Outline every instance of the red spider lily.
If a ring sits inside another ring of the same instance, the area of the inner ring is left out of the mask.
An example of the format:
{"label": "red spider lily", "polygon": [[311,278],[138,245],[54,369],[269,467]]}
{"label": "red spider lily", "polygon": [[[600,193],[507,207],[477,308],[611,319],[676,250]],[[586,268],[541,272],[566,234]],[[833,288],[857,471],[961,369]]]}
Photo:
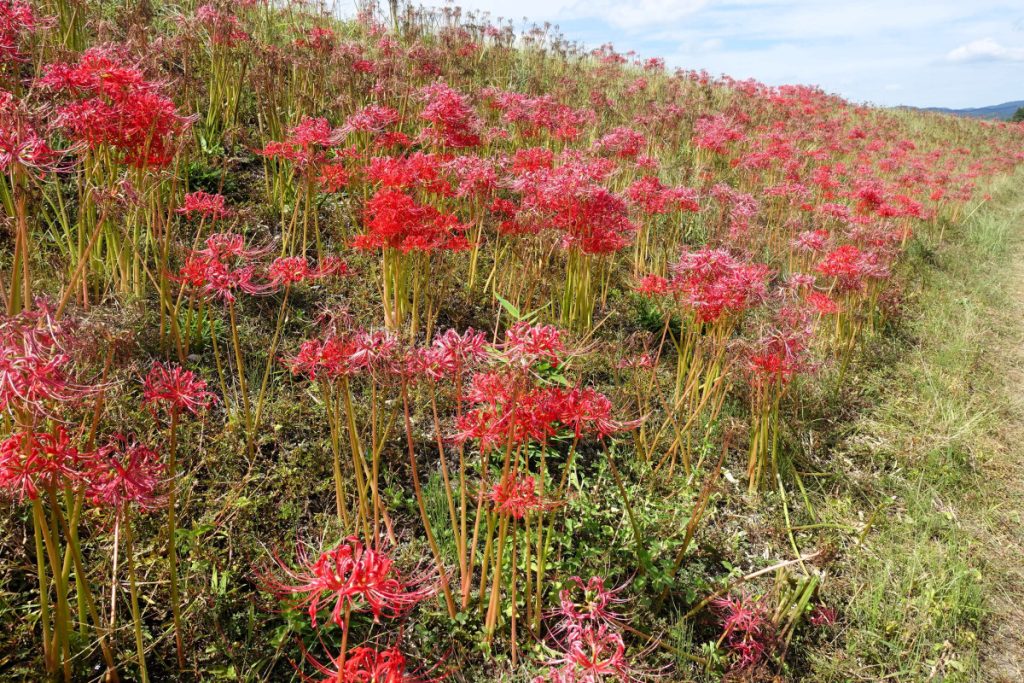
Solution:
{"label": "red spider lily", "polygon": [[486,198],[495,192],[498,186],[498,175],[494,165],[489,159],[473,156],[459,156],[446,163],[444,168],[453,173],[456,179],[457,185],[454,195],[461,198]]}
{"label": "red spider lily", "polygon": [[534,98],[518,93],[486,89],[483,94],[491,101],[492,107],[502,112],[502,120],[515,126],[525,137],[537,137],[547,131],[555,140],[570,141],[579,137],[584,129],[596,120],[597,114],[592,109],[574,109],[557,101],[550,95],[542,95]]}
{"label": "red spider lily", "polygon": [[528,368],[539,362],[545,362],[556,368],[561,363],[561,355],[565,349],[561,330],[551,325],[533,325],[524,321],[519,321],[507,330],[502,348],[507,358],[517,365]]}
{"label": "red spider lily", "polygon": [[66,130],[72,138],[82,141],[92,148],[105,146],[118,151],[126,164],[139,167],[168,165],[174,155],[177,138],[191,125],[192,119],[179,115],[172,100],[161,93],[158,85],[146,80],[140,70],[127,64],[114,48],[93,47],[83,53],[77,64],[54,64],[49,66],[40,81],[43,86],[67,94],[72,100],[58,109],[57,124]]}
{"label": "red spider lily", "polygon": [[345,133],[358,132],[376,134],[382,133],[388,128],[398,123],[401,117],[398,111],[390,107],[379,105],[369,105],[349,116],[341,130]]}
{"label": "red spider lily", "polygon": [[613,408],[610,398],[590,387],[584,387],[561,392],[558,409],[560,413],[560,420],[573,431],[576,438],[589,434],[604,438],[620,432],[631,430],[639,426],[641,420],[624,422],[613,419]]}
{"label": "red spider lily", "polygon": [[576,249],[586,255],[609,254],[620,250],[631,242],[636,226],[630,221],[626,202],[599,183],[614,170],[614,163],[605,159],[567,159],[563,165],[550,169],[539,169],[525,173],[511,182],[512,188],[523,195],[522,209],[529,222],[560,232],[560,246],[566,249]]}
{"label": "red spider lily", "polygon": [[699,211],[698,196],[697,191],[691,188],[683,187],[672,188],[664,186],[657,178],[650,176],[645,176],[629,186],[626,191],[626,196],[633,205],[638,207],[644,212],[651,215],[667,213],[674,210],[694,212]]}
{"label": "red spider lily", "polygon": [[669,288],[685,306],[692,310],[698,322],[713,323],[722,317],[739,313],[760,303],[767,297],[767,281],[770,271],[766,265],[742,263],[723,250],[706,249],[686,253],[671,268],[674,275]]}
{"label": "red spider lily", "polygon": [[636,680],[631,666],[625,655],[625,646],[621,636],[605,624],[589,624],[570,629],[558,657],[549,663],[550,669],[547,675],[537,678],[534,682],[563,683],[601,683],[605,681],[627,682]]}
{"label": "red spider lily", "polygon": [[484,333],[469,328],[460,334],[453,329],[449,329],[435,337],[431,347],[435,360],[446,373],[450,375],[468,370],[487,357],[490,347]]}
{"label": "red spider lily", "polygon": [[799,251],[814,253],[819,253],[824,251],[829,247],[831,240],[831,235],[827,230],[819,229],[815,230],[804,231],[798,234],[792,241],[793,248]]}
{"label": "red spider lily", "polygon": [[649,369],[655,367],[657,361],[654,355],[650,353],[644,353],[633,356],[627,356],[620,359],[615,365],[620,369]]}
{"label": "red spider lily", "polygon": [[334,600],[330,621],[345,628],[344,613],[350,610],[370,610],[376,622],[382,617],[395,618],[407,612],[420,602],[434,594],[434,587],[430,585],[426,573],[407,578],[399,577],[391,559],[382,552],[365,547],[354,535],[343,541],[334,549],[322,553],[312,562],[301,544],[297,550],[297,559],[302,568],[297,570],[289,567],[278,558],[274,558],[289,582],[271,580],[266,583],[269,590],[282,596],[303,596],[297,605],[307,610],[313,627],[317,627],[317,613],[328,601]]}
{"label": "red spider lily", "polygon": [[14,62],[23,61],[24,57],[20,48],[21,40],[27,35],[35,32],[40,24],[30,4],[16,0],[8,0],[0,4],[0,62]]}
{"label": "red spider lily", "polygon": [[411,155],[401,157],[385,156],[373,158],[364,170],[367,180],[386,188],[407,190],[412,189],[420,189],[426,192],[439,195],[446,195],[451,193],[450,187],[441,175],[442,162],[438,155],[417,152]]}
{"label": "red spider lily", "polygon": [[207,220],[219,220],[230,216],[233,212],[225,206],[225,196],[218,194],[213,194],[202,191],[196,191],[185,195],[183,205],[175,211],[190,218],[197,216]]}
{"label": "red spider lily", "polygon": [[889,276],[889,270],[880,257],[878,253],[861,251],[856,245],[843,245],[829,253],[825,257],[817,266],[817,271],[827,277],[833,278],[837,287],[843,291],[856,291],[862,288],[867,278],[882,279]]}
{"label": "red spider lily", "polygon": [[744,595],[738,597],[726,596],[714,600],[712,604],[721,616],[723,631],[721,639],[736,658],[734,666],[739,669],[745,669],[760,663],[774,650],[776,638],[775,627],[771,621],[770,611],[764,602]]}
{"label": "red spider lily", "polygon": [[0,491],[4,491],[22,501],[27,497],[34,500],[38,498],[40,491],[64,485],[73,485],[81,480],[83,467],[94,455],[79,452],[72,443],[65,429],[58,425],[53,433],[38,433],[30,431],[16,431],[0,443]]}
{"label": "red spider lily", "polygon": [[667,278],[660,276],[651,274],[641,277],[635,288],[638,293],[645,296],[659,296],[669,294],[672,290],[672,286],[670,282]]}
{"label": "red spider lily", "polygon": [[470,328],[461,335],[452,328],[437,336],[429,347],[411,349],[406,360],[406,374],[411,377],[423,376],[435,381],[446,378],[456,378],[474,367],[487,356],[490,348],[485,335]]}
{"label": "red spider lily", "polygon": [[74,368],[72,358],[63,348],[70,342],[70,328],[65,325],[58,325],[50,317],[49,311],[43,303],[35,312],[26,312],[7,318],[0,318],[0,412],[6,412],[13,415],[18,410],[37,415],[45,414],[50,406],[58,404],[74,404],[95,388],[76,383],[72,374]]}
{"label": "red spider lily", "polygon": [[322,191],[331,194],[339,192],[348,185],[350,179],[348,173],[343,165],[335,163],[333,164],[325,163],[320,166],[317,179],[317,184]]}
{"label": "red spider lily", "polygon": [[460,251],[471,247],[464,234],[468,227],[461,223],[455,215],[444,213],[432,206],[420,204],[403,192],[392,189],[385,189],[378,192],[366,203],[366,234],[357,236],[353,241],[353,246],[359,249],[372,250],[385,248],[397,250],[404,253],[413,252]]}
{"label": "red spider lily", "polygon": [[87,495],[94,505],[121,510],[132,503],[143,510],[155,509],[160,503],[156,493],[161,483],[164,468],[156,451],[142,444],[132,442],[122,435],[116,435],[108,444],[100,448],[93,457],[89,458],[85,477],[87,481]]}
{"label": "red spider lily", "polygon": [[807,331],[792,332],[780,330],[774,330],[757,342],[749,356],[748,369],[753,383],[759,385],[773,385],[785,386],[798,374],[808,369],[809,365],[805,357]]}
{"label": "red spider lily", "polygon": [[314,27],[307,31],[305,37],[296,39],[294,43],[296,47],[307,49],[320,53],[329,54],[334,47],[335,37],[335,33],[331,29],[322,27]]}
{"label": "red spider lily", "polygon": [[[49,144],[38,132],[32,122],[34,118],[26,108],[24,100],[17,99],[11,93],[0,90],[0,171],[7,173],[17,169],[22,169],[35,176],[42,177],[49,173],[70,170],[71,164],[63,161],[64,152],[52,149]],[[4,49],[0,45],[0,54]]]}
{"label": "red spider lily", "polygon": [[726,154],[728,150],[728,144],[744,139],[743,132],[737,127],[725,115],[719,114],[718,115],[703,117],[694,124],[694,135],[693,142],[696,147],[720,154]]}
{"label": "red spider lily", "polygon": [[269,282],[278,286],[295,284],[334,275],[344,275],[347,271],[347,264],[338,258],[322,260],[318,267],[313,267],[305,257],[278,257],[271,264],[268,270]]}
{"label": "red spider lily", "polygon": [[603,577],[593,576],[585,583],[581,577],[573,576],[568,579],[569,587],[562,589],[559,594],[560,605],[556,613],[561,619],[558,630],[565,630],[589,624],[596,625],[600,624],[613,625],[620,619],[620,615],[613,608],[625,602],[619,595],[626,585],[610,589],[606,587]]}
{"label": "red spider lily", "polygon": [[327,150],[337,145],[344,135],[341,130],[332,128],[327,119],[304,116],[298,125],[289,130],[288,137],[283,141],[269,142],[257,153],[265,157],[290,161],[301,173],[318,166],[327,160]]}
{"label": "red spider lily", "polygon": [[236,300],[236,292],[242,292],[252,295],[266,294],[276,288],[275,283],[257,282],[258,273],[255,266],[249,265],[233,267],[200,251],[189,256],[175,279],[188,285],[199,291],[203,296],[230,304]]}
{"label": "red spider lily", "polygon": [[480,144],[480,131],[482,123],[465,96],[441,81],[422,88],[419,92],[419,98],[427,103],[419,118],[431,124],[421,132],[421,137],[432,144],[453,149],[472,147]]}
{"label": "red spider lily", "polygon": [[535,491],[535,479],[531,476],[518,476],[513,473],[509,473],[498,483],[494,485],[488,497],[493,504],[497,513],[510,516],[516,519],[523,519],[527,513],[552,510],[560,504],[556,502],[543,500]]}
{"label": "red spider lily", "polygon": [[220,261],[232,261],[236,260],[245,261],[261,257],[269,251],[269,247],[261,247],[246,249],[244,245],[244,236],[234,233],[214,233],[207,238],[205,248],[193,253],[197,255]]}
{"label": "red spider lily", "polygon": [[350,334],[331,334],[325,340],[314,339],[303,342],[295,356],[285,359],[284,363],[295,375],[302,374],[314,381],[321,379],[334,380],[366,373],[374,373],[386,375],[396,372],[402,363],[398,353],[398,339],[392,334],[380,331],[374,332],[358,331]]}
{"label": "red spider lily", "polygon": [[826,294],[822,292],[812,292],[807,295],[806,300],[809,305],[813,308],[815,312],[821,315],[829,315],[837,313],[841,310],[838,303]]}
{"label": "red spider lily", "polygon": [[799,291],[805,289],[809,289],[814,287],[816,283],[816,278],[812,275],[804,273],[791,273],[786,280],[785,286],[789,289],[795,291]]}
{"label": "red spider lily", "polygon": [[246,42],[251,38],[242,28],[238,18],[227,12],[219,9],[210,3],[196,8],[195,16],[198,21],[208,33],[213,44],[233,47],[242,42]]}
{"label": "red spider lily", "polygon": [[420,674],[409,671],[407,658],[397,645],[381,650],[366,646],[352,648],[346,653],[331,658],[330,667],[322,663],[305,651],[305,659],[325,678],[313,678],[302,676],[303,680],[312,683],[431,683],[440,679],[426,678]]}
{"label": "red spider lily", "polygon": [[822,627],[834,625],[838,619],[837,611],[833,608],[822,604],[816,605],[809,617],[809,622],[816,627]]}
{"label": "red spider lily", "polygon": [[194,372],[184,369],[177,365],[154,362],[149,373],[145,378],[143,404],[153,410],[161,408],[171,410],[186,410],[195,415],[209,407],[217,399],[214,394],[206,390],[207,386],[206,382],[196,376]]}
{"label": "red spider lily", "polygon": [[640,132],[627,127],[616,127],[595,143],[595,147],[600,151],[624,159],[636,158],[649,144],[647,138]]}

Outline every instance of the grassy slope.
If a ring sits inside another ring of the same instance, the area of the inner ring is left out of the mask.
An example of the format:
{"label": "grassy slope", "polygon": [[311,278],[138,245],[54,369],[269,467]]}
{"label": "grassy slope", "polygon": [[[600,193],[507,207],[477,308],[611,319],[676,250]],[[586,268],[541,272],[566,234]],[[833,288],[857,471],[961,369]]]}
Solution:
{"label": "grassy slope", "polygon": [[[993,188],[994,199],[966,222],[949,245],[936,251],[924,244],[913,250],[912,271],[918,275],[912,318],[878,344],[875,365],[864,380],[872,407],[855,420],[836,455],[880,511],[862,547],[851,547],[832,589],[833,601],[849,605],[835,641],[813,655],[811,680],[1006,680],[1020,680],[1020,622],[1020,570],[1012,558],[1020,556],[1020,448],[1012,445],[1020,431],[1019,388],[1012,370],[1019,363],[1022,308],[1018,298],[1024,271],[1011,265],[1020,259],[1020,227],[1024,206],[1019,174]],[[821,517],[849,523],[850,496],[833,500]]]}

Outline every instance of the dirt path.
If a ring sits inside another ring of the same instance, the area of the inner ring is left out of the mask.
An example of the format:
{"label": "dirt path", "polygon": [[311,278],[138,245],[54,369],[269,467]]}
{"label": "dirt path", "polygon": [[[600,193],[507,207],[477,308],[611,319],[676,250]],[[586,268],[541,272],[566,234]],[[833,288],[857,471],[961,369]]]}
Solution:
{"label": "dirt path", "polygon": [[[985,680],[1000,683],[1024,683],[1024,244],[1015,237],[1013,266],[1007,278],[1008,298],[1012,305],[995,314],[1000,329],[990,360],[993,370],[1003,380],[992,400],[1003,407],[999,410],[1003,433],[999,435],[1000,446],[982,466],[986,490],[976,492],[980,503],[967,522],[984,561],[989,611],[981,637],[981,657]],[[1019,237],[1024,229],[1024,198],[1012,218],[1015,223],[1012,234]]]}

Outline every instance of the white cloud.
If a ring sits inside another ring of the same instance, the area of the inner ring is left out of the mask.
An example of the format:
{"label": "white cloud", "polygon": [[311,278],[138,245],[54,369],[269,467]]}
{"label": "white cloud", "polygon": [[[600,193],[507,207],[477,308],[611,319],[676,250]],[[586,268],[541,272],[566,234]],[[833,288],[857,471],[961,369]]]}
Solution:
{"label": "white cloud", "polygon": [[962,45],[950,51],[946,57],[948,61],[960,63],[983,61],[1024,61],[1024,48],[1015,48],[1005,47],[991,38],[982,38]]}

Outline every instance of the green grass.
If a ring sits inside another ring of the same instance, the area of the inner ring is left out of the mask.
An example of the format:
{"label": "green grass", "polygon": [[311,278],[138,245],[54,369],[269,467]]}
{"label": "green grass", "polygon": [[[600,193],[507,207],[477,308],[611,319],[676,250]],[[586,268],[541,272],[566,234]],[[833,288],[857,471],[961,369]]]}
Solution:
{"label": "green grass", "polygon": [[1001,406],[1006,403],[998,355],[990,352],[1006,332],[1006,311],[1017,305],[1007,292],[1019,218],[1024,212],[1018,176],[1005,180],[993,190],[994,199],[970,217],[940,252],[925,244],[916,244],[908,270],[919,278],[909,291],[910,317],[877,344],[875,361],[864,382],[870,408],[854,421],[836,456],[856,482],[865,500],[833,499],[821,513],[826,519],[864,526],[849,510],[877,506],[882,510],[862,544],[853,543],[845,548],[828,599],[846,606],[844,618],[833,639],[811,656],[809,680],[988,681],[981,669],[982,630],[991,583],[984,573],[985,557],[977,549],[975,532],[963,518],[983,518],[998,501],[984,495],[986,480],[978,465],[998,451]]}

